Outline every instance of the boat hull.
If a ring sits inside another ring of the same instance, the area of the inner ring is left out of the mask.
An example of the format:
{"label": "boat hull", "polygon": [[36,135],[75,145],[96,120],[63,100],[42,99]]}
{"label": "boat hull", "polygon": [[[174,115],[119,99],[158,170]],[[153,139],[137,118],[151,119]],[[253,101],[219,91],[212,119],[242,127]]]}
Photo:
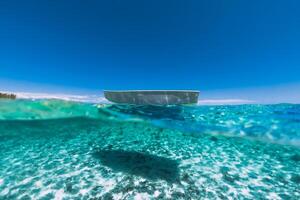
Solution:
{"label": "boat hull", "polygon": [[195,91],[173,90],[175,91],[169,90],[142,90],[140,91],[104,91],[104,95],[106,99],[112,102],[117,103],[126,104],[149,105],[169,105],[190,104],[194,104],[198,102],[199,91]]}

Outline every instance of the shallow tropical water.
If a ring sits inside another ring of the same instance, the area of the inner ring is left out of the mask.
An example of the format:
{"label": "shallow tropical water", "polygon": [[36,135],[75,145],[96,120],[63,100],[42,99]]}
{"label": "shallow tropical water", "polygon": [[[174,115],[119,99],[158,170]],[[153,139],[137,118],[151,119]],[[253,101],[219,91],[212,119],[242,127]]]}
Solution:
{"label": "shallow tropical water", "polygon": [[112,105],[96,105],[54,100],[42,100],[36,101],[24,100],[8,101],[0,100],[0,199],[300,199],[300,105],[281,104],[277,105],[204,106],[171,106],[167,107]]}

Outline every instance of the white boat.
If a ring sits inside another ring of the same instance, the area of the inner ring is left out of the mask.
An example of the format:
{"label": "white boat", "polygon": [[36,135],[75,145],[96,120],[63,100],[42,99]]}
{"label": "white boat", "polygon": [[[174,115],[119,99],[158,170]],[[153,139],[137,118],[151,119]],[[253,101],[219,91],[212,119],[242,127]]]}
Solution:
{"label": "white boat", "polygon": [[105,98],[110,101],[115,103],[126,104],[149,105],[168,105],[189,104],[194,104],[198,102],[199,91],[191,90],[129,90],[119,91],[106,90],[104,93]]}

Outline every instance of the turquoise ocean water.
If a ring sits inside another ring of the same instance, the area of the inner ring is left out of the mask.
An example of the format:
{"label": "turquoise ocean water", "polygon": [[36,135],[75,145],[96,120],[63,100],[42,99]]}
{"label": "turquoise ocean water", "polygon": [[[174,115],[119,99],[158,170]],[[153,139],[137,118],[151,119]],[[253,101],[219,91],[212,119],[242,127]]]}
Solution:
{"label": "turquoise ocean water", "polygon": [[160,107],[78,103],[59,100],[0,100],[0,199],[141,199],[300,199],[300,105],[283,104],[273,105],[200,106],[176,106]]}

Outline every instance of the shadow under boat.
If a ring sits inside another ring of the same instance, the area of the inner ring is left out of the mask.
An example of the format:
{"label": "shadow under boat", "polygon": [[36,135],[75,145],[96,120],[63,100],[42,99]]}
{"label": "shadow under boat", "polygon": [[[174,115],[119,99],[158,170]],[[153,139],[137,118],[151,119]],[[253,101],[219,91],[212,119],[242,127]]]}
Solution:
{"label": "shadow under boat", "polygon": [[159,179],[165,180],[170,183],[178,182],[179,178],[179,170],[177,161],[162,157],[154,155],[132,151],[116,150],[101,150],[94,153],[94,157],[100,160],[102,164],[112,169],[112,170],[124,172],[131,175],[141,176],[142,177],[149,180],[161,180]]}
{"label": "shadow under boat", "polygon": [[183,121],[184,119],[183,114],[182,116],[183,108],[183,107],[178,105],[168,106],[145,105],[135,105],[117,104],[113,104],[108,106],[104,108],[100,108],[99,107],[98,112],[102,114],[107,114],[122,117],[123,115],[140,117],[146,119],[166,119]]}

